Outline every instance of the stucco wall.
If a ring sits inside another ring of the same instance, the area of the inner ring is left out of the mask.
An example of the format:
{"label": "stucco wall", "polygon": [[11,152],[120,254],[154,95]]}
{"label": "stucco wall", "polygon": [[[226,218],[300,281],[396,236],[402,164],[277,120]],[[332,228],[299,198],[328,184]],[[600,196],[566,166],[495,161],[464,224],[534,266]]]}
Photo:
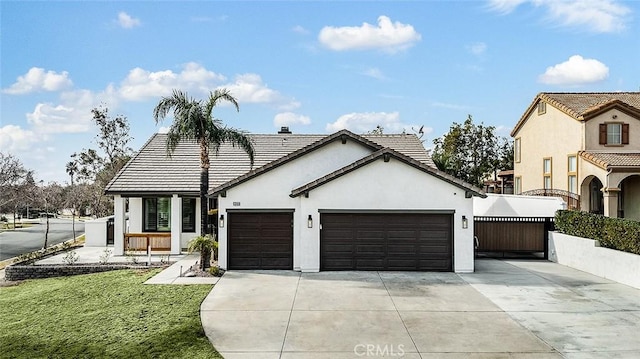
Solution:
{"label": "stucco wall", "polygon": [[[311,191],[309,197],[289,198],[291,190],[356,160],[369,153],[360,146],[345,147],[339,142],[326,149],[293,161],[279,168],[229,190],[226,198],[219,197],[220,214],[226,214],[226,210],[241,209],[289,209],[294,211],[294,270],[319,271],[320,243],[320,210],[438,210],[454,212],[454,269],[458,272],[473,272],[473,220],[472,199],[466,199],[464,190],[393,159],[386,163],[381,159]],[[220,243],[220,264],[224,269],[227,265],[227,234],[225,229],[219,233]],[[468,229],[462,229],[461,219],[464,214],[470,221]],[[315,224],[313,228],[307,228],[307,215],[312,215]],[[311,155],[325,158],[317,167]]]}
{"label": "stucco wall", "polygon": [[545,115],[538,115],[535,109],[513,138],[521,138],[521,162],[514,162],[514,176],[522,178],[522,191],[544,188],[543,177],[543,158],[552,157],[552,185],[553,189],[568,190],[567,172],[568,168],[568,155],[574,155],[583,148],[583,123],[574,119],[547,103]]}
{"label": "stucco wall", "polygon": [[[634,118],[617,109],[612,109],[586,121],[585,150],[597,150],[616,151],[620,150],[627,151],[640,151],[640,124],[640,120]],[[606,122],[612,122],[629,123],[629,144],[622,146],[607,146],[599,144],[599,124]]]}
{"label": "stucco wall", "polygon": [[606,248],[600,247],[595,240],[572,236],[556,232],[549,232],[549,260],[580,270],[605,278],[638,288],[640,288],[640,255],[633,254]]}
{"label": "stucco wall", "polygon": [[107,238],[106,232],[107,230],[107,218],[101,218],[99,219],[91,220],[85,222],[85,246],[90,247],[102,247],[106,246]]}

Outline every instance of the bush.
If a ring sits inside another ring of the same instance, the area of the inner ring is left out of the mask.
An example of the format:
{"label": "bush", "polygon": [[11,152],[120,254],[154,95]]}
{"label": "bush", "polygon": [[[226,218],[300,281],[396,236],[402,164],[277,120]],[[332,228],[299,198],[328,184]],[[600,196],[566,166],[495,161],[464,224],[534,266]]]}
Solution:
{"label": "bush", "polygon": [[77,254],[75,250],[70,250],[72,251],[67,252],[63,259],[62,259],[66,264],[71,265],[75,264],[79,259],[79,255]]}
{"label": "bush", "polygon": [[556,211],[555,222],[555,228],[559,232],[574,236],[598,240],[601,246],[640,255],[640,222],[626,219],[615,218],[611,218],[585,212],[570,210]]}

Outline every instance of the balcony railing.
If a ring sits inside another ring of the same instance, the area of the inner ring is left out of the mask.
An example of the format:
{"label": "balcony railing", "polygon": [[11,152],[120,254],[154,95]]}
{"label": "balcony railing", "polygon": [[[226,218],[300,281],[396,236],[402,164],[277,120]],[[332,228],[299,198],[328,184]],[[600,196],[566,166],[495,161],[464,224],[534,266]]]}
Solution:
{"label": "balcony railing", "polygon": [[560,197],[567,203],[567,209],[580,209],[580,196],[577,194],[568,191],[555,189],[536,189],[527,191],[521,193],[522,195],[535,196]]}

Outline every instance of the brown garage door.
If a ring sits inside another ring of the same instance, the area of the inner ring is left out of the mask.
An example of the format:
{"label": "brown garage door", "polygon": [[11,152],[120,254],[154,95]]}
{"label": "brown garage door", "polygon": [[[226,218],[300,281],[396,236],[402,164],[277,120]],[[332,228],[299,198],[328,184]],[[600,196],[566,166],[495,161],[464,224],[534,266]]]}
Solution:
{"label": "brown garage door", "polygon": [[293,246],[292,213],[229,213],[228,228],[228,253],[229,269],[293,269]]}
{"label": "brown garage door", "polygon": [[322,227],[321,234],[321,270],[395,270],[418,271],[452,271],[453,256],[452,249],[452,214],[422,214],[410,213],[402,214],[322,213],[321,218]]}

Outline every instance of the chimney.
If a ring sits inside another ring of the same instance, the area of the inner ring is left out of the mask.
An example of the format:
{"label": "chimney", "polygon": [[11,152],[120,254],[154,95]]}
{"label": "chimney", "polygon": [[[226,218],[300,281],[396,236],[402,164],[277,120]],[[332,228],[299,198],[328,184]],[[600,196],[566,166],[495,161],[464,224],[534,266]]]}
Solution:
{"label": "chimney", "polygon": [[292,134],[292,132],[290,131],[288,126],[282,126],[280,130],[279,132],[278,130],[278,134]]}

